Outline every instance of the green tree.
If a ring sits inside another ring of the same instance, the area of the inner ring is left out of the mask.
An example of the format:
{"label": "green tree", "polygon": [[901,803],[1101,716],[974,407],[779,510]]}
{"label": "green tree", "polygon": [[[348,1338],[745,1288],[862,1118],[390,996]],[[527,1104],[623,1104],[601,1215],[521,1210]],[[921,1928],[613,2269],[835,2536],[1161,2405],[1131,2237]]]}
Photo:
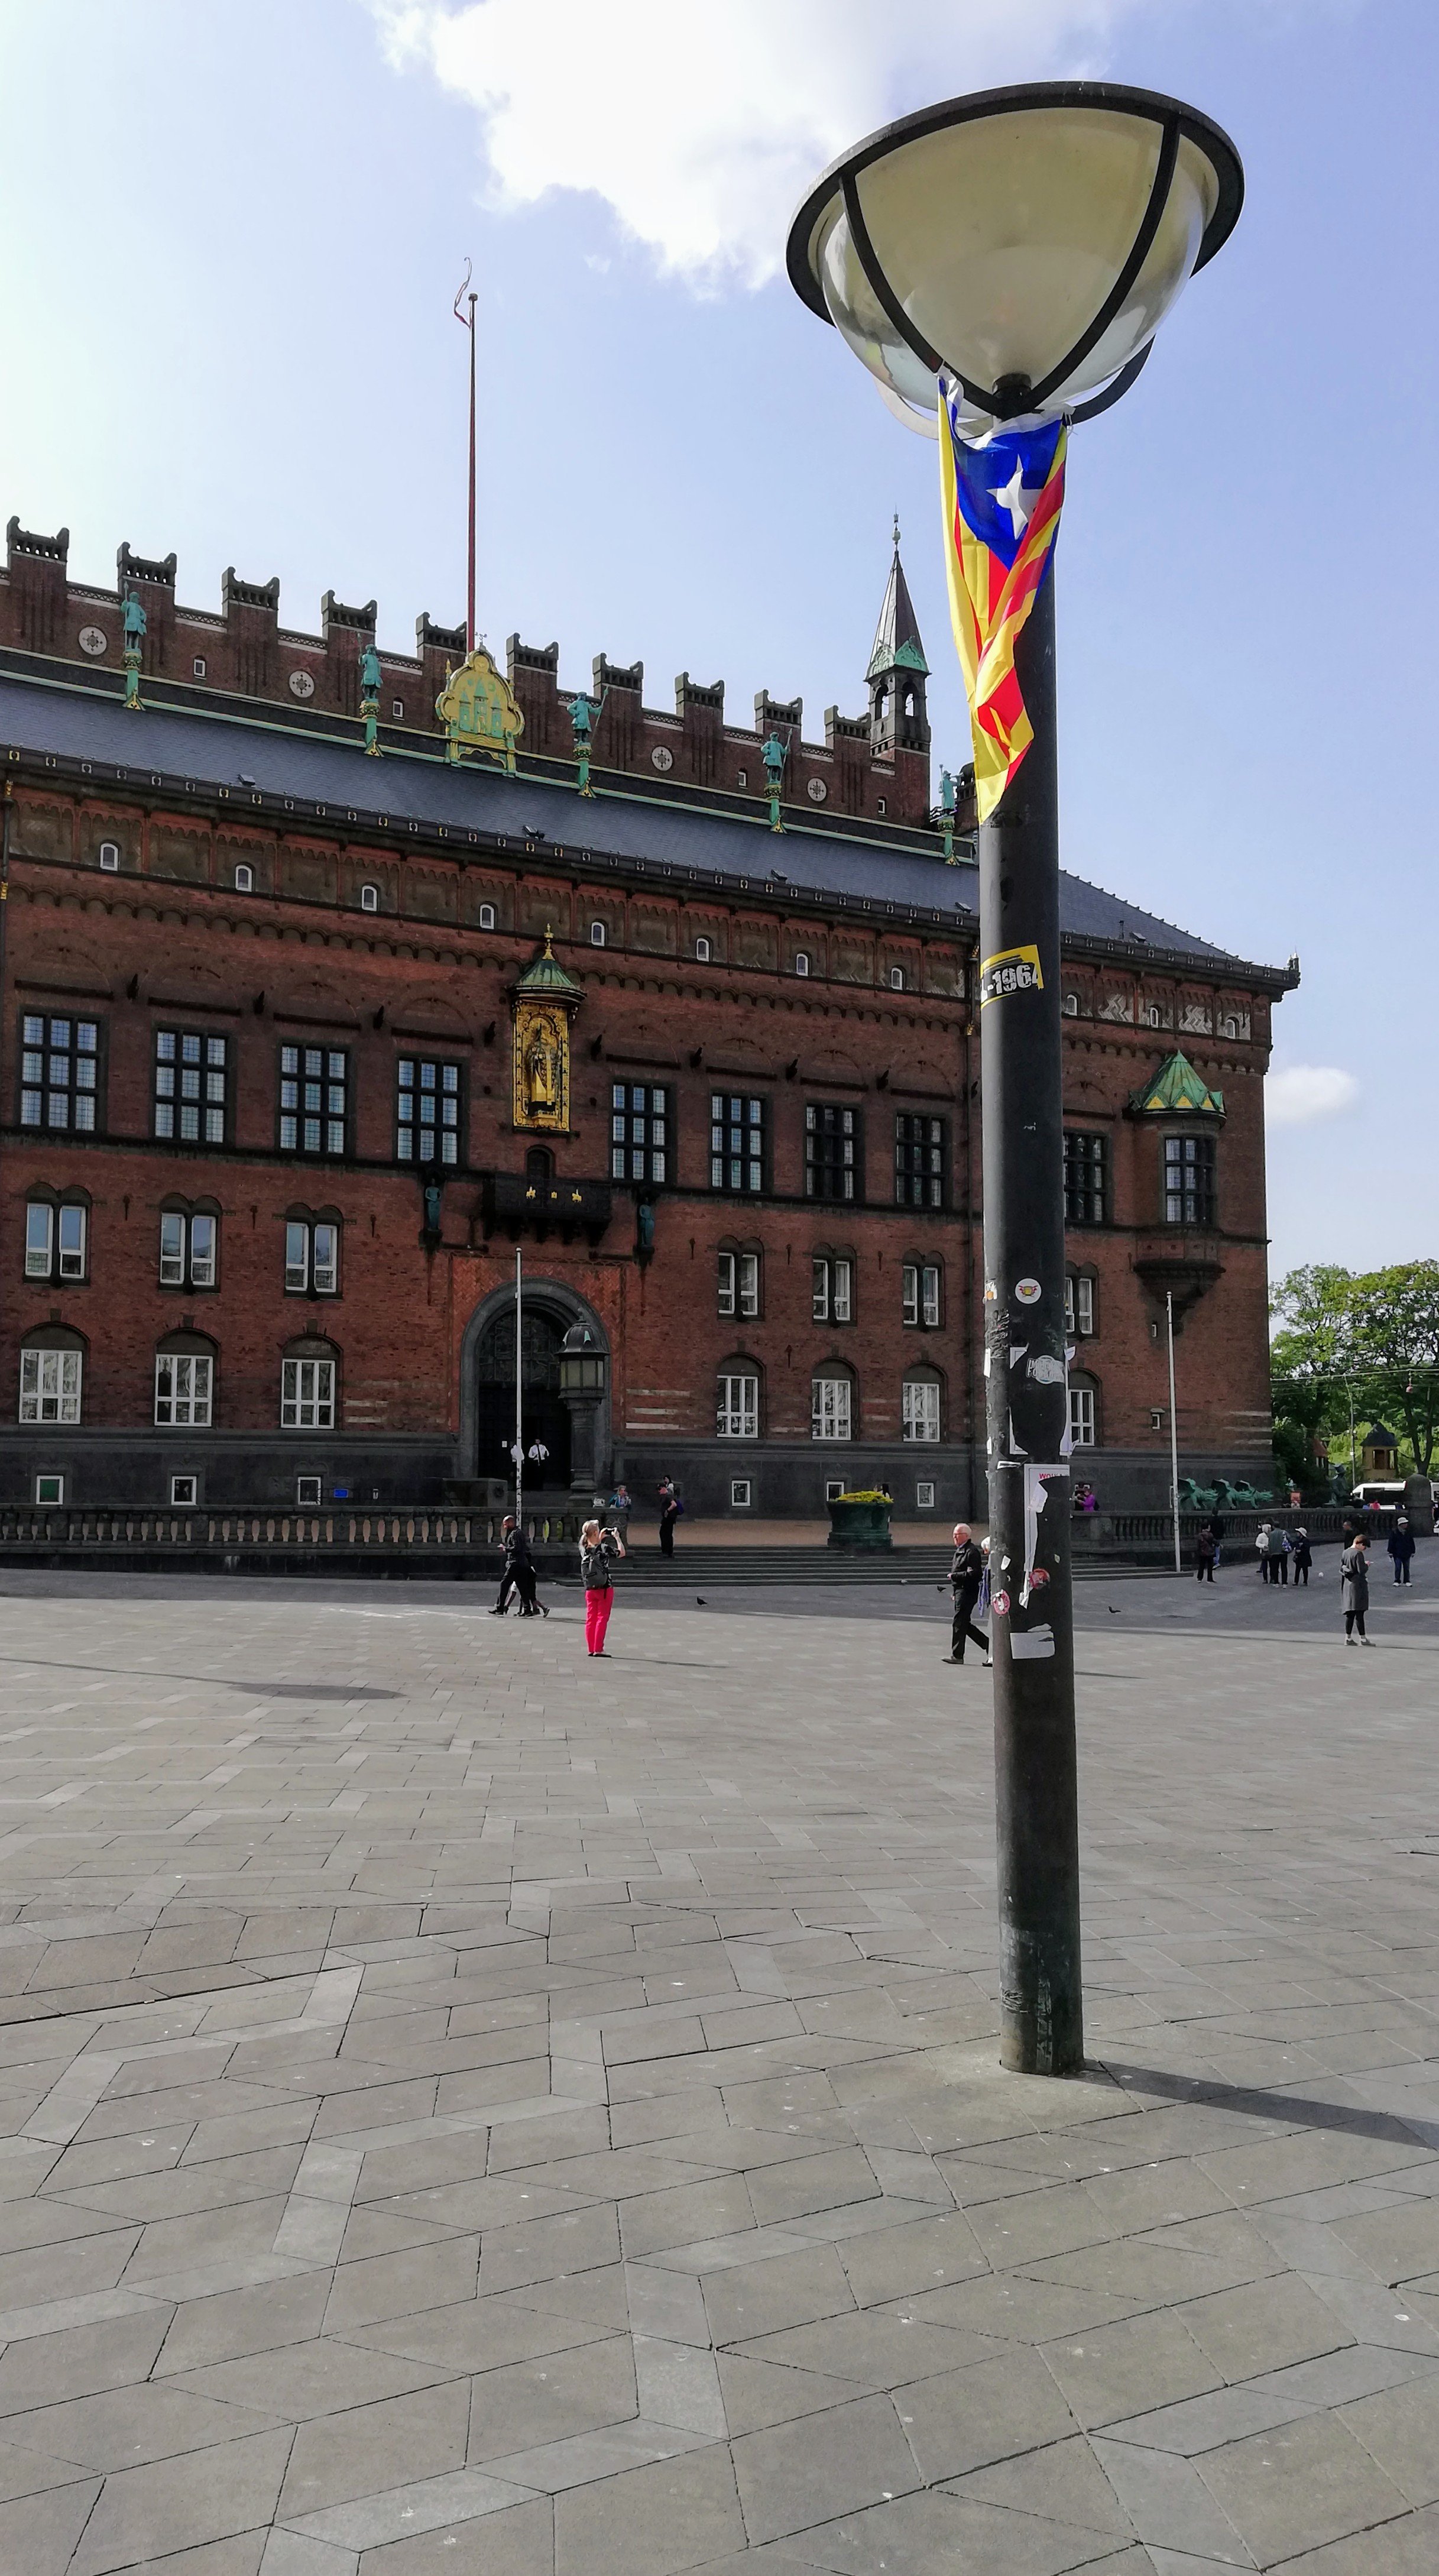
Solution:
{"label": "green tree", "polygon": [[1439,1261],[1420,1260],[1357,1276],[1351,1283],[1347,1304],[1350,1345],[1358,1376],[1362,1376],[1369,1412],[1393,1417],[1392,1427],[1402,1427],[1418,1471],[1429,1475],[1439,1432]]}
{"label": "green tree", "polygon": [[1276,1421],[1304,1433],[1311,1451],[1316,1433],[1347,1428],[1351,1395],[1356,1423],[1385,1418],[1402,1434],[1420,1473],[1429,1474],[1439,1439],[1439,1262],[1421,1259],[1366,1274],[1352,1274],[1337,1265],[1315,1265],[1291,1271],[1274,1289],[1270,1309],[1278,1325],[1270,1348],[1273,1399]]}
{"label": "green tree", "polygon": [[1316,1438],[1348,1427],[1349,1417],[1349,1381],[1352,1377],[1350,1302],[1353,1280],[1344,1268],[1332,1265],[1313,1265],[1292,1271],[1272,1290],[1271,1313],[1280,1325],[1271,1343],[1271,1382],[1277,1449],[1284,1468],[1302,1484],[1314,1473]]}

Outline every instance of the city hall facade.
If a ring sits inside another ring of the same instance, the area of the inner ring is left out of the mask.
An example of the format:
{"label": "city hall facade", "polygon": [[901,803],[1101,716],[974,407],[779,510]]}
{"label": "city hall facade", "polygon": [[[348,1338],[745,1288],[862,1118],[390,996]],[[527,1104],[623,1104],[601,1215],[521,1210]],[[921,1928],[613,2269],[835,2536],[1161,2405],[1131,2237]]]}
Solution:
{"label": "city hall facade", "polygon": [[[120,553],[113,591],[71,581],[66,541],[11,526],[0,600],[0,774],[4,775],[0,1062],[0,1500],[74,1505],[432,1503],[507,1476],[514,1421],[516,1251],[524,1266],[524,1423],[534,1485],[577,1493],[627,1480],[640,1507],[673,1475],[694,1513],[817,1518],[834,1490],[888,1483],[902,1519],[984,1511],[977,879],[964,790],[933,793],[923,651],[896,551],[859,711],[804,739],[801,702],[759,697],[752,728],[726,721],[723,685],[677,680],[673,713],[645,705],[642,667],[599,659],[584,693],[561,691],[557,648],[509,643],[504,669],[422,616],[411,656],[376,649],[375,610],[325,599],[319,636],[281,626],[277,585],[226,577],[218,614],[177,605],[174,562]],[[1229,955],[1081,881],[1065,878],[1063,939],[1070,1412],[1076,1465],[1108,1508],[1163,1506],[1170,1479],[1166,1302],[1175,1304],[1180,1471],[1268,1481],[1270,1458],[1263,1091],[1274,1003],[1298,976]]]}

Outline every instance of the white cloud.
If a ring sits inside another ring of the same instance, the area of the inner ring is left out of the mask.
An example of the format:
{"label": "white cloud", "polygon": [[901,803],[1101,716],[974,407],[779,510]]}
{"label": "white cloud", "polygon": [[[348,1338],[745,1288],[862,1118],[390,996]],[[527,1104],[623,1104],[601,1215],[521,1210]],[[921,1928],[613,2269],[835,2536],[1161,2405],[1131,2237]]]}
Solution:
{"label": "white cloud", "polygon": [[1267,1115],[1271,1126],[1298,1126],[1323,1122],[1342,1116],[1358,1102],[1360,1085],[1354,1075],[1340,1068],[1291,1065],[1269,1074],[1266,1090]]}
{"label": "white cloud", "polygon": [[601,10],[590,0],[366,0],[394,67],[421,66],[478,111],[491,203],[505,211],[531,205],[556,188],[592,192],[607,203],[623,232],[650,252],[662,273],[679,275],[699,291],[762,284],[780,269],[789,219],[808,182],[852,141],[893,115],[943,95],[1058,70],[1072,75],[1101,68],[1106,39],[1120,20],[1157,0],[909,0],[902,11],[852,0],[613,0]]}

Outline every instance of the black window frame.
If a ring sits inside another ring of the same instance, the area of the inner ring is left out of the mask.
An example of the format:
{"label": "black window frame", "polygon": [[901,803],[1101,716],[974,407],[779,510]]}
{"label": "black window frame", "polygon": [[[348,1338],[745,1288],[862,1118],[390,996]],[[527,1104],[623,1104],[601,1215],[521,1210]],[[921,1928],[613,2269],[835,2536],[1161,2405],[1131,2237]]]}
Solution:
{"label": "black window frame", "polygon": [[[717,1193],[734,1198],[752,1198],[763,1195],[767,1186],[770,1109],[769,1097],[748,1092],[710,1092],[710,1187]],[[736,1171],[744,1172],[743,1179],[730,1177]]]}
{"label": "black window frame", "polygon": [[[863,1203],[863,1128],[861,1111],[848,1103],[820,1101],[806,1102],[804,1117],[805,1159],[804,1170],[805,1198],[817,1205],[857,1205]],[[842,1186],[830,1186],[836,1179]]]}
{"label": "black window frame", "polygon": [[[405,1053],[395,1058],[394,1123],[394,1158],[397,1164],[413,1169],[434,1168],[454,1172],[465,1168],[465,1075],[468,1068],[463,1059]],[[453,1119],[404,1119],[403,1113],[407,1100],[411,1106],[432,1097],[437,1107],[453,1106]],[[452,1142],[453,1153],[417,1150],[427,1130],[441,1146]],[[427,1084],[422,1077],[428,1072],[434,1079]],[[407,1140],[416,1150],[406,1152]]]}
{"label": "black window frame", "polygon": [[[895,1204],[915,1209],[944,1209],[948,1198],[948,1121],[942,1116],[896,1110],[895,1115]],[[905,1132],[924,1128],[933,1132],[924,1135]],[[919,1156],[927,1158],[923,1168],[919,1165]]]}
{"label": "black window frame", "polygon": [[[281,1040],[277,1060],[276,1151],[295,1161],[332,1161],[344,1159],[349,1150],[353,1110],[353,1056],[349,1046],[333,1047],[324,1043]],[[314,1078],[308,1059],[313,1057],[321,1063],[317,1089],[327,1095],[338,1085],[343,1090],[343,1107],[338,1122],[327,1098],[318,1113],[317,1126],[327,1132],[325,1141],[311,1146],[298,1132],[311,1116],[307,1103],[299,1097],[290,1104],[285,1099],[286,1083],[294,1082],[298,1095]],[[293,1123],[297,1131],[293,1140],[286,1140],[286,1122]],[[337,1145],[329,1140],[338,1123],[342,1141]],[[342,1070],[337,1078],[333,1068],[338,1060]]]}
{"label": "black window frame", "polygon": [[[232,1034],[159,1021],[152,1028],[150,1105],[152,1141],[185,1150],[216,1150],[231,1142],[234,1059]],[[192,1113],[195,1121],[195,1134],[175,1132]],[[196,1088],[192,1099],[185,1095],[184,1085],[192,1070]],[[167,1073],[173,1087],[167,1092],[161,1088]],[[163,1122],[166,1116],[173,1122],[168,1132]],[[211,1132],[218,1117],[219,1134]]]}
{"label": "black window frame", "polygon": [[[1161,1194],[1164,1224],[1212,1232],[1217,1224],[1217,1138],[1212,1134],[1179,1131],[1164,1136],[1161,1141]],[[1199,1176],[1194,1184],[1184,1180],[1176,1190],[1170,1178],[1175,1169],[1182,1173],[1189,1171]],[[1180,1213],[1173,1213],[1177,1200]]]}
{"label": "black window frame", "polygon": [[[87,1013],[21,1011],[18,1030],[19,1126],[29,1134],[89,1136],[103,1132],[105,1020]],[[63,1102],[66,1115],[58,1119],[51,1115],[57,1100]],[[55,1068],[63,1063],[64,1072],[56,1082]],[[29,1069],[33,1062],[40,1069],[32,1076]],[[87,1083],[83,1074],[88,1068],[93,1078]],[[77,1113],[88,1107],[88,1120]]]}
{"label": "black window frame", "polygon": [[1110,1139],[1106,1131],[1065,1128],[1063,1146],[1064,1221],[1067,1229],[1090,1228],[1109,1224],[1111,1215]]}
{"label": "black window frame", "polygon": [[[612,1078],[610,1085],[609,1128],[609,1177],[614,1184],[650,1190],[674,1185],[675,1129],[675,1103],[670,1085],[627,1082]],[[663,1131],[657,1142],[652,1132],[657,1122]],[[634,1169],[637,1157],[643,1168]]]}

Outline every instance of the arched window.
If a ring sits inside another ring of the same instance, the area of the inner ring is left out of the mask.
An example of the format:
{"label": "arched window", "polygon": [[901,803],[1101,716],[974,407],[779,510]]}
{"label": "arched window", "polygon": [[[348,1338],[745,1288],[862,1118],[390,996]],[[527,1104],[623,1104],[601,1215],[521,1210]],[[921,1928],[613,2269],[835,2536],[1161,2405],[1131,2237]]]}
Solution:
{"label": "arched window", "polygon": [[120,865],[120,852],[119,845],[113,841],[108,840],[100,842],[98,854],[98,865],[103,872],[118,872]]}
{"label": "arched window", "polygon": [[940,1329],[942,1321],[942,1266],[936,1261],[915,1256],[901,1263],[902,1319],[906,1326],[930,1330]]}
{"label": "arched window", "polygon": [[217,1286],[220,1209],[215,1201],[203,1200],[193,1203],[175,1196],[161,1203],[159,1244],[159,1284],[164,1288],[209,1291]]}
{"label": "arched window", "polygon": [[83,1374],[86,1345],[82,1336],[66,1327],[50,1326],[37,1329],[23,1340],[20,1356],[19,1421],[23,1424],[79,1424],[81,1417]]}
{"label": "arched window", "polygon": [[721,1362],[716,1381],[717,1406],[716,1425],[717,1436],[753,1440],[759,1438],[760,1416],[760,1374],[757,1364],[745,1355]]}
{"label": "arched window", "polygon": [[942,1383],[938,1370],[926,1366],[907,1369],[902,1384],[902,1436],[905,1442],[938,1443],[941,1437]]}
{"label": "arched window", "polygon": [[493,931],[496,927],[496,909],[493,903],[486,902],[479,905],[478,925],[482,930]]}
{"label": "arched window", "polygon": [[338,1210],[331,1208],[315,1211],[303,1206],[293,1206],[286,1211],[285,1267],[284,1284],[286,1295],[338,1296],[342,1220]]}
{"label": "arched window", "polygon": [[90,1205],[88,1194],[71,1189],[63,1193],[45,1184],[35,1184],[27,1191],[24,1275],[28,1281],[81,1284],[88,1278],[89,1219]]}
{"label": "arched window", "polygon": [[184,1428],[210,1427],[213,1419],[216,1364],[215,1345],[207,1338],[186,1331],[167,1335],[155,1351],[154,1420],[157,1427]]}
{"label": "arched window", "polygon": [[603,948],[606,944],[607,937],[606,926],[601,920],[591,920],[589,935],[591,945],[597,948]]}
{"label": "arched window", "polygon": [[1070,991],[1065,993],[1063,1005],[1064,1014],[1068,1016],[1077,1016],[1079,1011],[1079,998],[1076,992]]}
{"label": "arched window", "polygon": [[1069,1266],[1065,1276],[1065,1331],[1071,1339],[1082,1340],[1094,1337],[1098,1330],[1098,1285],[1096,1273],[1089,1267]]}
{"label": "arched window", "polygon": [[234,874],[234,887],[237,892],[250,894],[254,889],[254,873],[252,864],[241,862],[236,864]]}
{"label": "arched window", "polygon": [[528,1183],[539,1185],[549,1183],[554,1177],[554,1157],[551,1149],[540,1146],[527,1149],[525,1161],[525,1178]]}
{"label": "arched window", "polygon": [[375,883],[364,883],[360,890],[360,903],[362,911],[369,913],[378,913],[380,906],[380,889]]}
{"label": "arched window", "polygon": [[1072,1370],[1069,1381],[1069,1423],[1071,1444],[1075,1451],[1099,1445],[1101,1431],[1099,1382],[1091,1373]]}
{"label": "arched window", "polygon": [[710,962],[712,953],[711,942],[707,936],[700,935],[696,937],[694,953],[697,962]]}
{"label": "arched window", "polygon": [[339,1353],[333,1344],[318,1337],[305,1336],[288,1343],[282,1356],[281,1427],[303,1431],[331,1431],[337,1426]]}
{"label": "arched window", "polygon": [[852,1438],[857,1407],[854,1374],[843,1362],[825,1361],[815,1368],[811,1384],[811,1436],[815,1441],[846,1442]]}
{"label": "arched window", "polygon": [[794,959],[794,971],[797,976],[807,978],[811,971],[811,960],[808,952],[801,950],[796,952]]}
{"label": "arched window", "polygon": [[740,1244],[723,1244],[717,1253],[717,1313],[722,1318],[756,1319],[761,1315],[762,1273],[762,1255],[760,1247]]}
{"label": "arched window", "polygon": [[906,989],[906,978],[905,971],[902,965],[892,965],[889,970],[889,983],[891,988],[900,991]]}
{"label": "arched window", "polygon": [[854,1319],[854,1290],[855,1262],[852,1252],[819,1247],[812,1256],[812,1320],[817,1323],[850,1324]]}

